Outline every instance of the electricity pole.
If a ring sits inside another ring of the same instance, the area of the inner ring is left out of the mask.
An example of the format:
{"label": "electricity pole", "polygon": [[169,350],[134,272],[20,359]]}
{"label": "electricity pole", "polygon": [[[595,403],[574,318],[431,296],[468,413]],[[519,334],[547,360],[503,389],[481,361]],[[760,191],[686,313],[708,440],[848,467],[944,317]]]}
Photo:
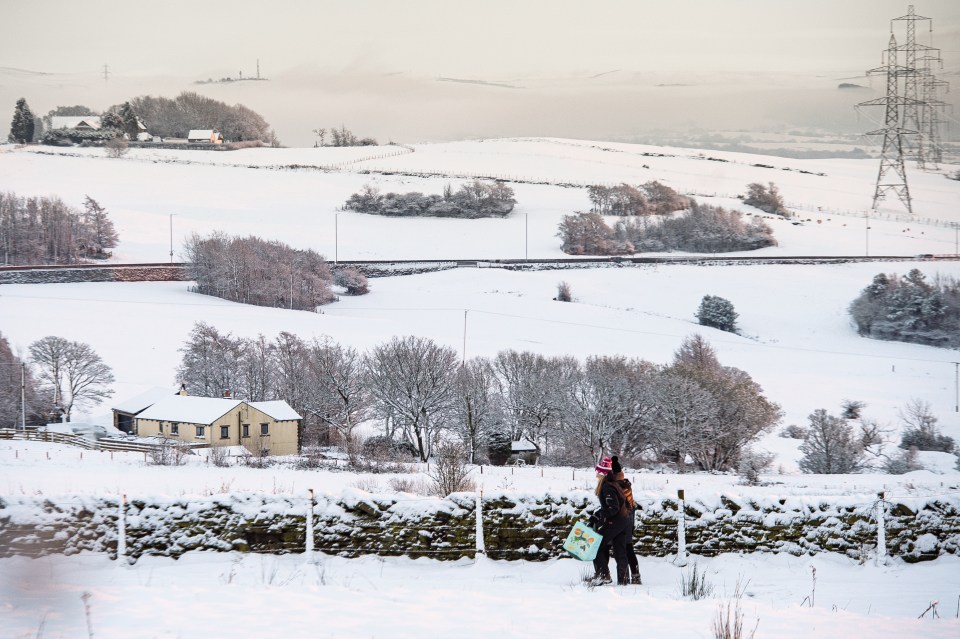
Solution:
{"label": "electricity pole", "polygon": [[917,133],[917,131],[905,130],[900,123],[900,106],[906,103],[906,99],[898,94],[898,78],[908,72],[905,67],[897,65],[897,47],[895,37],[891,33],[884,66],[866,72],[870,74],[885,74],[887,81],[887,91],[884,97],[860,103],[856,106],[885,106],[885,120],[883,128],[866,133],[869,135],[883,135],[883,139],[879,170],[871,209],[876,209],[879,202],[884,199],[888,191],[892,191],[897,195],[912,216],[912,205],[904,167],[903,144],[904,135]]}

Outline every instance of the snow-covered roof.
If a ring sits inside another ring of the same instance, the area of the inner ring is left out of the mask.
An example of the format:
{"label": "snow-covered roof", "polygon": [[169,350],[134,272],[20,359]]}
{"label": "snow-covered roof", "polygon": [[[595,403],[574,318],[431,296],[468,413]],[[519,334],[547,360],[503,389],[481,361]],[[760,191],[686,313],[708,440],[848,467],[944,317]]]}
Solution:
{"label": "snow-covered roof", "polygon": [[187,136],[188,140],[199,139],[203,139],[208,140],[212,138],[214,131],[212,130],[190,130]]}
{"label": "snow-covered roof", "polygon": [[72,129],[82,125],[95,129],[101,128],[101,116],[51,116],[51,129]]}
{"label": "snow-covered roof", "polygon": [[234,399],[214,398],[173,395],[158,401],[138,415],[138,419],[145,419],[202,424],[212,424],[219,418],[244,402]]}
{"label": "snow-covered roof", "polygon": [[512,452],[517,452],[534,451],[538,450],[537,446],[525,438],[522,438],[519,440],[511,443],[511,448]]}
{"label": "snow-covered roof", "polygon": [[278,421],[298,420],[303,418],[295,411],[284,400],[271,400],[273,401],[253,402],[249,402],[249,405],[264,413]]}
{"label": "snow-covered roof", "polygon": [[159,387],[153,387],[147,391],[123,401],[113,407],[113,410],[126,413],[137,414],[163,398],[174,395],[175,391],[167,388]]}

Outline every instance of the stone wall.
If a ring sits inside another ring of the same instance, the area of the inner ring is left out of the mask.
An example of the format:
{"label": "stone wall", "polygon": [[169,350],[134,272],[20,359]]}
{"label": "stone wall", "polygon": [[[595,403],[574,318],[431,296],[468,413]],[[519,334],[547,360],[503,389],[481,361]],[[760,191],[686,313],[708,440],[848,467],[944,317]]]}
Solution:
{"label": "stone wall", "polygon": [[[144,554],[178,556],[190,550],[204,550],[282,553],[303,552],[307,536],[308,498],[265,494],[235,494],[165,500],[130,499],[125,512],[127,554],[134,558]],[[697,503],[685,505],[688,552],[706,556],[727,552],[787,552],[796,555],[829,551],[863,559],[875,551],[877,534],[873,505],[857,505],[815,498],[794,498],[757,503],[738,503],[724,496],[721,503],[710,507]],[[314,507],[314,549],[326,553],[354,557],[362,555],[399,555],[453,559],[474,556],[476,545],[476,494],[455,494],[445,499],[421,498],[410,495],[374,495],[355,490],[338,497],[317,498]],[[0,498],[0,555],[70,554],[82,551],[117,553],[118,498],[71,496],[62,500],[26,496]],[[496,559],[542,560],[565,555],[561,545],[574,522],[596,508],[594,495],[579,491],[535,496],[503,493],[485,497],[482,504],[484,544],[488,555]],[[885,503],[887,553],[910,562],[936,558],[941,554],[960,554],[960,498],[933,498]],[[676,553],[678,501],[668,498],[640,505],[634,542],[639,555],[664,556]]]}
{"label": "stone wall", "polygon": [[176,264],[170,265],[146,265],[115,267],[99,267],[61,268],[55,267],[39,269],[0,269],[0,284],[72,283],[85,282],[128,282],[151,281],[188,281],[185,265]]}

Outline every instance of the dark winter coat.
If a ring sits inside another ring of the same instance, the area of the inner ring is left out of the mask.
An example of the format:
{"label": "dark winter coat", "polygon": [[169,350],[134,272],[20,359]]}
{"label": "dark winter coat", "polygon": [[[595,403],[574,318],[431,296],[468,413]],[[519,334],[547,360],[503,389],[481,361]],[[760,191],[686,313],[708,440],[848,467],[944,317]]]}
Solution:
{"label": "dark winter coat", "polygon": [[600,502],[599,518],[601,519],[599,532],[607,536],[614,536],[627,529],[632,511],[628,505],[627,500],[619,483],[614,475],[610,472],[602,484],[599,498]]}

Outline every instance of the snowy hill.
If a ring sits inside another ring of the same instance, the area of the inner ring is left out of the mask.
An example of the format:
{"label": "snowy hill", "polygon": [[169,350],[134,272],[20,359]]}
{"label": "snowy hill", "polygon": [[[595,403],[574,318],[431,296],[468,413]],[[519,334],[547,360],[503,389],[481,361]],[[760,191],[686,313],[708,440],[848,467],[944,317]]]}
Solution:
{"label": "snowy hill", "polygon": [[[589,208],[584,184],[659,181],[708,202],[746,210],[736,198],[750,182],[775,182],[803,224],[769,219],[781,245],[757,252],[766,255],[953,254],[960,184],[935,173],[910,173],[918,219],[907,219],[894,201],[867,223],[862,216],[872,193],[876,161],[804,160],[550,139],[522,139],[365,149],[256,149],[234,152],[132,150],[124,159],[109,159],[98,149],[0,148],[0,188],[22,195],[57,195],[76,207],[89,194],[108,210],[122,236],[117,261],[167,261],[172,221],[175,249],[189,233],[257,234],[346,259],[559,257],[558,222],[566,214]],[[685,336],[700,331],[716,349],[722,363],[745,369],[786,412],[785,423],[803,424],[816,407],[836,412],[842,399],[864,401],[867,416],[893,426],[898,408],[914,396],[930,402],[946,434],[960,439],[960,419],[954,411],[956,351],[859,338],[849,322],[846,306],[878,271],[960,276],[960,262],[920,260],[880,263],[756,266],[654,266],[521,272],[470,267],[416,276],[376,278],[368,296],[342,299],[314,313],[245,306],[193,294],[186,283],[0,285],[0,329],[16,349],[51,333],[91,344],[115,370],[115,404],[153,386],[172,386],[180,348],[195,320],[244,336],[291,331],[305,338],[324,335],[364,350],[395,335],[426,335],[471,357],[510,348],[550,354],[626,354],[665,364]],[[958,621],[915,618],[935,599],[949,618],[959,583],[956,556],[916,565],[872,566],[838,554],[812,557],[733,555],[699,559],[718,597],[689,602],[678,594],[681,570],[659,558],[640,558],[645,586],[588,590],[580,587],[583,565],[568,559],[539,563],[322,557],[310,564],[301,556],[192,553],[177,562],[152,556],[119,573],[106,555],[1,560],[0,601],[17,636],[70,636],[87,629],[102,636],[149,637],[315,633],[319,627],[366,636],[558,637],[593,632],[605,611],[624,619],[629,635],[705,637],[719,602],[745,588],[746,623],[768,637],[955,637]],[[139,455],[96,453],[32,442],[2,442],[2,494],[25,493],[76,502],[76,493],[186,495],[249,490],[303,496],[308,486],[325,492],[378,490],[381,479],[350,473],[272,469],[144,466]],[[385,219],[337,210],[366,183],[387,190],[434,193],[473,175],[514,180],[518,209],[503,220]],[[897,477],[870,475],[830,477],[795,474],[798,442],[771,435],[760,444],[778,455],[776,485],[753,489],[758,499],[793,494],[844,496],[869,503],[881,489],[908,496],[955,492],[957,474],[948,455],[924,457],[931,469]],[[478,484],[505,490],[591,489],[590,471],[488,468]],[[693,496],[743,490],[735,477],[637,474],[634,486],[655,498],[685,487]],[[740,315],[742,337],[697,326],[693,314],[705,293],[729,298]],[[575,303],[552,302],[559,280],[570,282]],[[158,619],[157,599],[185,612]],[[217,606],[201,605],[215,589],[228,595]]]}

